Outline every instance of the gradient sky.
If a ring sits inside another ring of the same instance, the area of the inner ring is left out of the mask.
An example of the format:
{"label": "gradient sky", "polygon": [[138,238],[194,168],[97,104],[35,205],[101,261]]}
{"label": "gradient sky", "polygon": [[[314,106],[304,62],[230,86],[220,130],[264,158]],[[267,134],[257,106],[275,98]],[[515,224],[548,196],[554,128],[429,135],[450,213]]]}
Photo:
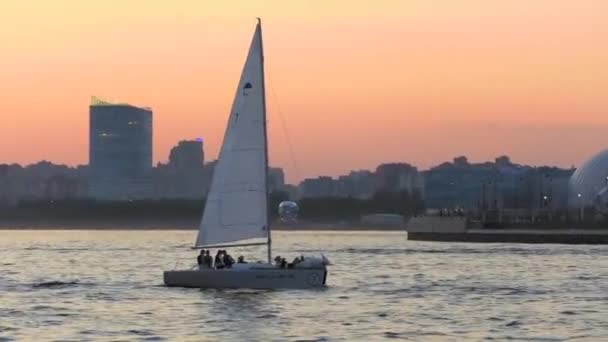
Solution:
{"label": "gradient sky", "polygon": [[[464,153],[476,162],[507,153],[517,162],[534,164],[577,165],[596,152],[608,146],[608,1],[604,0],[441,0],[314,0],[308,1],[264,0],[127,0],[0,0],[0,162],[30,163],[42,159],[75,165],[88,162],[88,106],[91,96],[154,107],[154,161],[166,161],[170,148],[180,139],[204,137],[208,159],[216,157],[229,110],[257,16],[263,17],[272,163],[286,167],[290,180],[322,174],[336,175],[352,169],[371,168],[384,161],[407,161],[423,169]],[[297,159],[298,173],[294,171],[277,108],[281,107]]]}

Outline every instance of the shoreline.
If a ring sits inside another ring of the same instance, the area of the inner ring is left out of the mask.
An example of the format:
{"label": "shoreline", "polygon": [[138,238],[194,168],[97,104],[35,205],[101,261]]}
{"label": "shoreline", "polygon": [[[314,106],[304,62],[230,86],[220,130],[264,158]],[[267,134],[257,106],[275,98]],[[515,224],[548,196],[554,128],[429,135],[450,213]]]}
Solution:
{"label": "shoreline", "polygon": [[[169,219],[151,220],[106,220],[102,219],[100,220],[0,220],[0,230],[110,230],[190,230],[194,231],[198,230],[200,220],[175,220]],[[271,230],[282,231],[398,231],[407,232],[403,227],[385,227],[356,224],[333,223],[323,222],[306,222],[291,225],[287,225],[280,223],[274,223]]]}
{"label": "shoreline", "polygon": [[565,229],[561,230],[540,230],[536,229],[527,231],[523,230],[505,231],[500,232],[492,231],[487,232],[480,230],[461,232],[408,232],[408,240],[415,241],[444,242],[492,243],[516,243],[539,244],[579,244],[602,245],[608,244],[608,231],[572,230]]}
{"label": "shoreline", "polygon": [[462,217],[450,217],[423,216],[412,218],[408,223],[408,240],[419,241],[454,242],[493,243],[532,243],[537,244],[541,243],[576,244],[608,244],[608,229],[591,229],[566,227],[560,228],[541,228],[521,225],[508,228],[493,229],[485,228],[471,228],[466,218]]}

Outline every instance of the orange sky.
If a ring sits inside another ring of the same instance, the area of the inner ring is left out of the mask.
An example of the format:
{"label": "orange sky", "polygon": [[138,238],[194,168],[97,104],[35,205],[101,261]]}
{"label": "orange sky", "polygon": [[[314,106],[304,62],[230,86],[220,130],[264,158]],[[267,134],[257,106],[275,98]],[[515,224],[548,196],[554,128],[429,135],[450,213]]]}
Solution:
{"label": "orange sky", "polygon": [[[0,13],[0,162],[28,163],[42,159],[71,164],[88,162],[88,105],[91,95],[154,107],[154,160],[166,161],[170,148],[180,139],[204,136],[208,159],[216,157],[232,99],[257,16],[263,17],[268,89],[275,89],[293,143],[300,178],[322,174],[336,175],[352,169],[371,168],[384,161],[405,161],[425,168],[464,153],[472,160],[485,160],[508,153],[517,163],[575,165],[608,145],[608,0],[521,0],[499,1],[477,0],[335,0],[242,0],[115,0],[93,1],[69,0],[1,0]],[[291,181],[296,178],[277,110],[277,100],[268,92],[272,163],[286,167]]]}

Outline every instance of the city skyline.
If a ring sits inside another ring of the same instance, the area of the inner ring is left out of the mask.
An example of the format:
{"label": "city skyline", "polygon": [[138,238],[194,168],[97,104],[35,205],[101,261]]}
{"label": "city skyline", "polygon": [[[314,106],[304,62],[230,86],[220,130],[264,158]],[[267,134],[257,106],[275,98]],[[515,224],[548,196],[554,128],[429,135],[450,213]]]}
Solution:
{"label": "city skyline", "polygon": [[[390,161],[383,161],[378,164],[366,169],[350,169],[336,175],[322,174],[305,177],[295,182],[290,182],[283,165],[275,164],[269,165],[269,172],[276,170],[280,170],[284,175],[286,185],[298,185],[305,180],[324,178],[338,179],[342,176],[353,174],[375,172],[379,166],[394,165],[399,165],[414,169],[418,172],[426,172],[452,165],[474,167],[482,166],[507,164],[513,166],[534,169],[554,168],[564,170],[574,171],[578,168],[572,166],[568,167],[563,167],[556,165],[543,164],[543,165],[521,163],[511,160],[511,156],[502,155],[486,160],[477,161],[471,160],[465,155],[461,154],[450,159],[440,161],[427,168],[422,168],[414,164],[404,160]],[[205,159],[204,143],[199,139],[193,140],[183,139],[176,142],[169,153],[167,160],[153,164],[152,169],[162,168],[172,163],[172,159],[171,155],[175,153],[176,149],[180,149],[183,145],[200,144],[202,151],[200,158],[202,162],[201,166],[208,167],[213,167],[216,163],[218,159]],[[87,169],[90,165],[86,163],[73,165],[58,163],[52,160],[39,160],[30,163],[24,164],[2,161],[0,161],[0,166],[15,166],[23,168],[35,167],[43,164],[71,169]],[[607,149],[593,156],[608,153]],[[189,154],[189,159],[194,155]]]}
{"label": "city skyline", "polygon": [[[416,1],[312,1],[305,4],[276,1],[226,4],[179,1],[171,4],[161,1],[85,3],[62,1],[34,4],[9,0],[0,5],[0,41],[5,46],[0,67],[0,91],[7,95],[0,105],[0,155],[4,162],[31,163],[44,159],[71,165],[87,163],[88,103],[91,95],[152,107],[155,113],[154,163],[167,161],[169,149],[183,137],[204,137],[208,159],[216,159],[247,40],[256,16],[262,16],[265,21],[271,163],[285,167],[289,183],[320,175],[336,176],[355,169],[370,169],[386,160],[407,161],[425,169],[466,152],[471,160],[487,160],[504,153],[525,164],[569,166],[579,164],[605,147],[602,125],[608,124],[604,89],[608,89],[607,48],[599,39],[608,36],[608,24],[600,17],[608,8],[604,1],[567,1],[556,4],[552,1],[493,3],[472,0],[457,4]],[[299,171],[293,168],[274,93],[286,121]]]}

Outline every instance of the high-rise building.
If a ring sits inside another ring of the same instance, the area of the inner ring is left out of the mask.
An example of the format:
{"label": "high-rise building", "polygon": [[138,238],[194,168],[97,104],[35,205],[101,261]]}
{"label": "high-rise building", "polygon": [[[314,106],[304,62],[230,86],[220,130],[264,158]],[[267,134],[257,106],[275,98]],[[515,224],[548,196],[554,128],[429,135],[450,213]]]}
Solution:
{"label": "high-rise building", "polygon": [[90,196],[95,199],[108,200],[124,200],[148,198],[152,195],[152,110],[126,104],[110,103],[93,98],[90,108],[89,162],[90,168]]}
{"label": "high-rise building", "polygon": [[183,140],[178,142],[178,145],[172,148],[169,157],[169,165],[175,169],[192,170],[197,170],[202,168],[204,164],[204,154],[203,143],[201,139],[195,140]]}
{"label": "high-rise building", "polygon": [[203,141],[198,140],[185,140],[179,141],[177,145],[171,149],[166,175],[168,176],[168,182],[170,186],[165,196],[167,198],[190,199],[204,198],[208,189],[204,169],[204,160]]}

